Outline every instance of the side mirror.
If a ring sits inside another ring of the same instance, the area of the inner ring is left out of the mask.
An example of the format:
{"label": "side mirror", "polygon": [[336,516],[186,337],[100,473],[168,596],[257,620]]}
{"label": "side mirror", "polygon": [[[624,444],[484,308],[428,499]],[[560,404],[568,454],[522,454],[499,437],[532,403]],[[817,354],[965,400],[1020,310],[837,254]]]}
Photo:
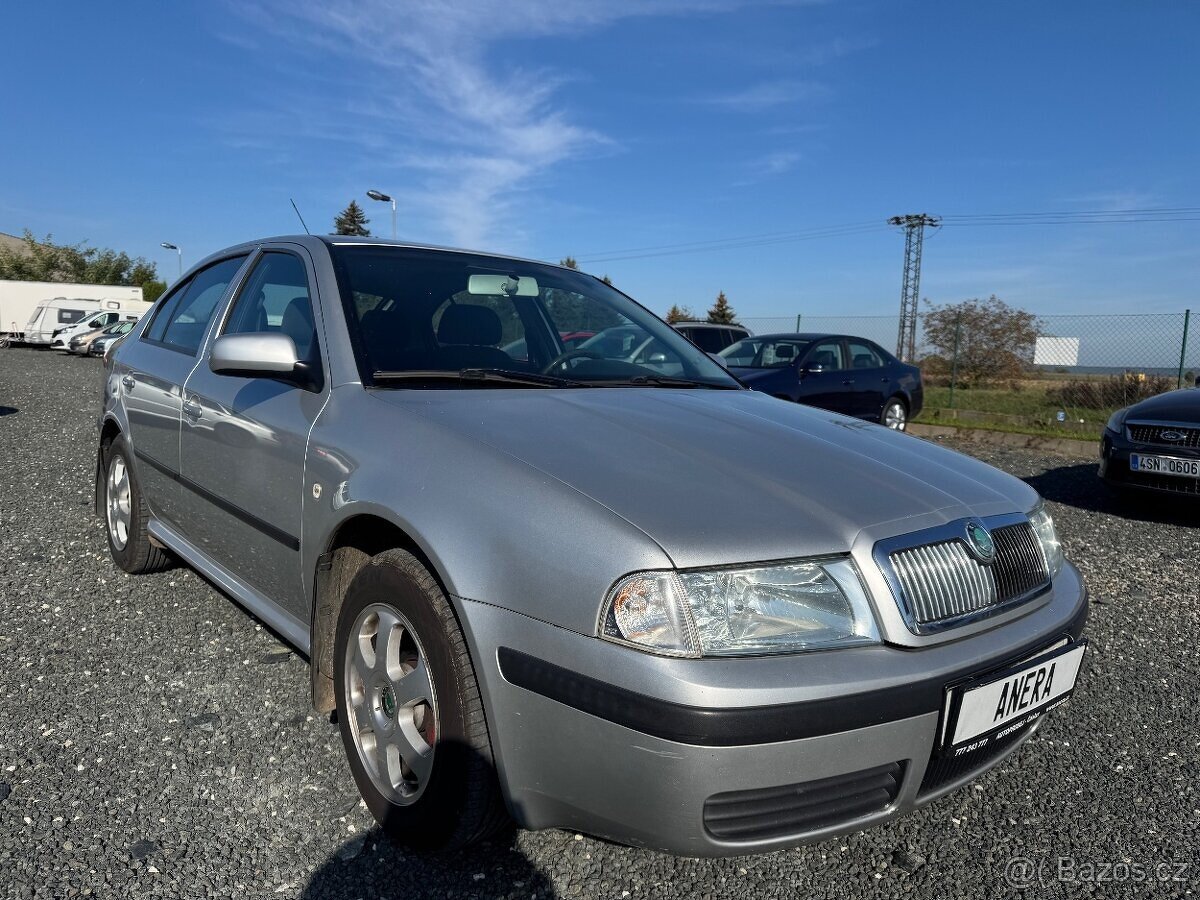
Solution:
{"label": "side mirror", "polygon": [[816,364],[808,364],[801,367],[800,372],[801,376],[806,375],[819,374],[826,370],[823,365]]}
{"label": "side mirror", "polygon": [[224,335],[214,340],[208,366],[215,374],[253,378],[270,378],[285,381],[313,391],[320,386],[309,364],[299,358],[294,341],[286,334],[272,332]]}

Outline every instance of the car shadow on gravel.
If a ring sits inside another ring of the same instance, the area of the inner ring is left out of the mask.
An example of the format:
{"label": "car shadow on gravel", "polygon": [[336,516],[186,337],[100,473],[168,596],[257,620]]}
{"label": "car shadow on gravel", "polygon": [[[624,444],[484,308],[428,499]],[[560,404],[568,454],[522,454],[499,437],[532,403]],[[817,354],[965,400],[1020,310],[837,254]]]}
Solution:
{"label": "car shadow on gravel", "polygon": [[342,900],[371,897],[470,897],[486,900],[511,896],[549,898],[556,896],[552,883],[517,847],[515,830],[511,829],[503,836],[454,853],[436,854],[407,850],[394,843],[377,827],[347,842],[313,874],[302,896],[303,900]]}
{"label": "car shadow on gravel", "polygon": [[1058,467],[1023,479],[1048,501],[1072,506],[1084,510],[1103,513],[1134,521],[1144,521],[1187,526],[1200,525],[1200,496],[1190,497],[1139,491],[1118,492],[1106,485],[1098,476],[1096,463],[1086,463]]}
{"label": "car shadow on gravel", "polygon": [[0,405],[0,417],[16,414],[19,410],[15,407]]}

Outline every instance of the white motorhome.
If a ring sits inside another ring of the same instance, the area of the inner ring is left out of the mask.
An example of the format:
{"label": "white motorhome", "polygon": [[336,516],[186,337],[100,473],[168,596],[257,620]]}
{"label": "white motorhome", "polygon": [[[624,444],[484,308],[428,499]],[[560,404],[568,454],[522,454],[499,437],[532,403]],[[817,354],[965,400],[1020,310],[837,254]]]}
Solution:
{"label": "white motorhome", "polygon": [[[0,279],[0,333],[12,333],[19,339],[23,336],[25,327],[41,302],[53,298],[61,298],[97,301],[101,298],[111,298],[126,301],[142,301],[143,295],[141,287],[55,282],[14,281]],[[95,310],[98,306],[92,306],[89,311]]]}
{"label": "white motorhome", "polygon": [[94,300],[72,299],[60,297],[38,303],[25,328],[24,339],[27,343],[49,345],[62,333],[97,312],[105,313],[106,325],[116,321],[125,314],[133,314],[138,317],[150,308],[152,304],[139,298],[135,300],[110,297]]}

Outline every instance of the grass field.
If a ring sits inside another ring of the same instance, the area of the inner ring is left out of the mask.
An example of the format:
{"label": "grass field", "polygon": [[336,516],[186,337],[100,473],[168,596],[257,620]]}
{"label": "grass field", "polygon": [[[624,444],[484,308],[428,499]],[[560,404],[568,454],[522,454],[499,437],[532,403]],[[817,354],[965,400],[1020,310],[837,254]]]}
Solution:
{"label": "grass field", "polygon": [[[934,424],[948,424],[1038,434],[1080,437],[1097,437],[1116,406],[1097,409],[1064,405],[1048,396],[1048,392],[1057,386],[1054,382],[1022,381],[1011,387],[955,388],[952,395],[949,387],[926,387],[923,411],[916,421]],[[1057,421],[1060,410],[1064,415],[1064,422]]]}

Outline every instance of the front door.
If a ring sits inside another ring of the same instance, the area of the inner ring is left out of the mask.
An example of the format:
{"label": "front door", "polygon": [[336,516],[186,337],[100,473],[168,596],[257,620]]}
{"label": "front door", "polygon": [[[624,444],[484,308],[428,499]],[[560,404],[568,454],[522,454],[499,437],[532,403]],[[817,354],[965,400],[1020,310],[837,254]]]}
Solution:
{"label": "front door", "polygon": [[[190,535],[208,554],[301,621],[308,622],[308,609],[303,590],[299,548],[304,490],[304,466],[308,434],[327,397],[327,378],[319,391],[268,378],[246,378],[212,373],[205,359],[186,382],[181,439],[181,472],[205,511],[195,516]],[[308,262],[296,253],[270,250],[259,256],[213,339],[222,334],[280,332],[291,336],[301,357],[323,371],[314,315]]]}
{"label": "front door", "polygon": [[852,414],[852,396],[853,380],[847,368],[843,343],[839,338],[820,340],[812,346],[801,364],[801,377],[799,393],[799,402],[845,414]]}

